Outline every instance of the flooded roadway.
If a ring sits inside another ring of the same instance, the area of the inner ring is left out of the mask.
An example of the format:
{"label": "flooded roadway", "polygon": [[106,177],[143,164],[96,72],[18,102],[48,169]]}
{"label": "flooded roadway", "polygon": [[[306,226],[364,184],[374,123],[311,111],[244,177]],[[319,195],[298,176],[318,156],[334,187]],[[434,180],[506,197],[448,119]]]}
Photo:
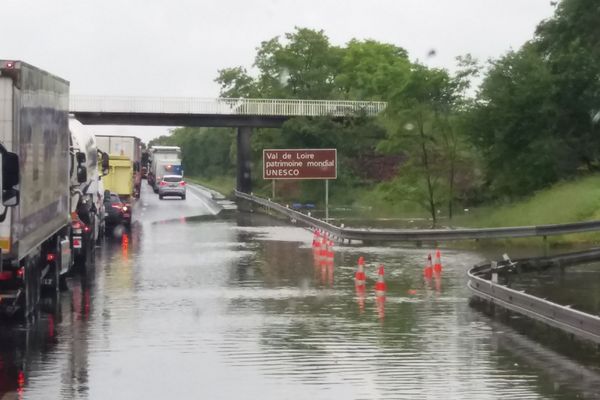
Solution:
{"label": "flooded roadway", "polygon": [[[134,215],[134,225],[130,234],[109,240],[98,251],[95,272],[86,279],[75,277],[69,280],[71,290],[62,294],[58,302],[49,304],[34,324],[0,329],[0,399],[20,398],[29,399],[195,399],[399,399],[593,398],[600,391],[598,373],[542,346],[469,307],[465,275],[468,268],[483,258],[480,253],[443,250],[443,273],[425,281],[421,270],[429,249],[378,247],[336,247],[334,266],[320,263],[311,249],[312,235],[303,229],[283,225],[256,214],[230,214],[222,219],[213,217],[219,208],[199,191],[190,190],[186,201],[160,200],[146,187]],[[362,255],[367,259],[367,284],[365,292],[355,290],[353,278],[357,258]],[[387,294],[378,298],[373,290],[378,263],[386,265]]]}

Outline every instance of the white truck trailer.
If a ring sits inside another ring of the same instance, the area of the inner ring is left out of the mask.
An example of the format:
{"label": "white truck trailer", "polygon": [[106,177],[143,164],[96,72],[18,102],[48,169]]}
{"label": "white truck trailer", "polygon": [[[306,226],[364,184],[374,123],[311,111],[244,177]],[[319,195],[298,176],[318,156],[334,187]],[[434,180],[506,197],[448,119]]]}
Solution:
{"label": "white truck trailer", "polygon": [[[6,210],[0,226],[0,246],[2,258],[0,265],[0,312],[10,315],[18,314],[26,317],[37,308],[43,283],[58,291],[60,279],[72,266],[71,257],[70,174],[68,161],[70,156],[68,117],[69,95],[69,82],[23,62],[0,60],[0,144],[18,157],[18,168],[4,179],[3,200],[4,205],[14,191],[15,185],[6,192],[6,179],[12,184],[18,181],[18,188],[13,198],[20,200],[16,206]],[[86,154],[77,151],[74,155],[74,173],[80,183],[87,181]],[[3,163],[4,169],[11,166]]]}
{"label": "white truck trailer", "polygon": [[168,174],[173,175],[183,175],[183,171],[181,161],[181,149],[177,146],[152,146],[150,150],[150,167],[147,179],[149,185],[153,188],[156,193],[158,192],[158,182],[163,176]]}

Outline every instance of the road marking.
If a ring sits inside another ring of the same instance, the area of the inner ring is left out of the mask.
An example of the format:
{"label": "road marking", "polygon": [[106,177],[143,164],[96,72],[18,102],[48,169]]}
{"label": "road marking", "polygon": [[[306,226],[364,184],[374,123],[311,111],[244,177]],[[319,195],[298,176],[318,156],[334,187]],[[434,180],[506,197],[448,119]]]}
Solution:
{"label": "road marking", "polygon": [[212,207],[202,198],[191,191],[190,191],[189,195],[190,194],[201,202],[208,210],[210,212],[214,215],[218,214],[219,210],[214,211]]}

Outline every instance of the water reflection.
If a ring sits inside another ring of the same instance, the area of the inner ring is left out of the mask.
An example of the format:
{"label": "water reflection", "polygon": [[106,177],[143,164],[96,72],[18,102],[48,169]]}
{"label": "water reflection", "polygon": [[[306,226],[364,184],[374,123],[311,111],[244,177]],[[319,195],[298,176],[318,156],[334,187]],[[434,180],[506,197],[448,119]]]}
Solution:
{"label": "water reflection", "polygon": [[310,242],[312,234],[295,227],[265,225],[263,217],[245,216],[239,219],[173,219],[159,223],[140,223],[119,238],[111,239],[99,250],[94,274],[85,279],[75,277],[68,281],[72,291],[61,294],[32,325],[0,330],[0,393],[29,398],[190,398],[200,394],[206,398],[323,398],[565,398],[594,393],[592,383],[581,385],[575,373],[554,378],[556,370],[563,360],[520,342],[521,335],[469,308],[464,274],[469,267],[480,260],[482,255],[461,251],[444,250],[443,268],[436,272],[437,254],[432,258],[432,273],[428,280],[423,271],[430,249],[378,247],[342,247],[325,240],[326,251]]}

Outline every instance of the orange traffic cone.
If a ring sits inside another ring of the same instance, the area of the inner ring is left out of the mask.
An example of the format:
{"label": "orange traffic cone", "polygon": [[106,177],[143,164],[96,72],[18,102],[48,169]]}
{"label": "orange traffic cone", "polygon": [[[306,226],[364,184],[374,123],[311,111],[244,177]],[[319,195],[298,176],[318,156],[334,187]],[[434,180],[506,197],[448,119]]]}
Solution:
{"label": "orange traffic cone", "polygon": [[318,254],[319,251],[321,246],[321,235],[319,231],[316,231],[315,233],[315,237],[313,240],[313,250]]}
{"label": "orange traffic cone", "polygon": [[441,256],[439,249],[437,249],[435,255],[434,272],[436,272],[438,273],[442,271]]}
{"label": "orange traffic cone", "polygon": [[384,293],[387,289],[386,282],[385,284],[384,277],[384,267],[382,264],[379,266],[378,273],[378,279],[375,285],[375,288],[376,294],[380,294]]}
{"label": "orange traffic cone", "polygon": [[425,278],[431,278],[433,274],[433,269],[431,256],[429,253],[427,264],[423,271]]}
{"label": "orange traffic cone", "polygon": [[364,257],[360,256],[358,260],[358,269],[355,274],[355,282],[356,286],[364,285],[366,281],[366,276],[364,270]]}

